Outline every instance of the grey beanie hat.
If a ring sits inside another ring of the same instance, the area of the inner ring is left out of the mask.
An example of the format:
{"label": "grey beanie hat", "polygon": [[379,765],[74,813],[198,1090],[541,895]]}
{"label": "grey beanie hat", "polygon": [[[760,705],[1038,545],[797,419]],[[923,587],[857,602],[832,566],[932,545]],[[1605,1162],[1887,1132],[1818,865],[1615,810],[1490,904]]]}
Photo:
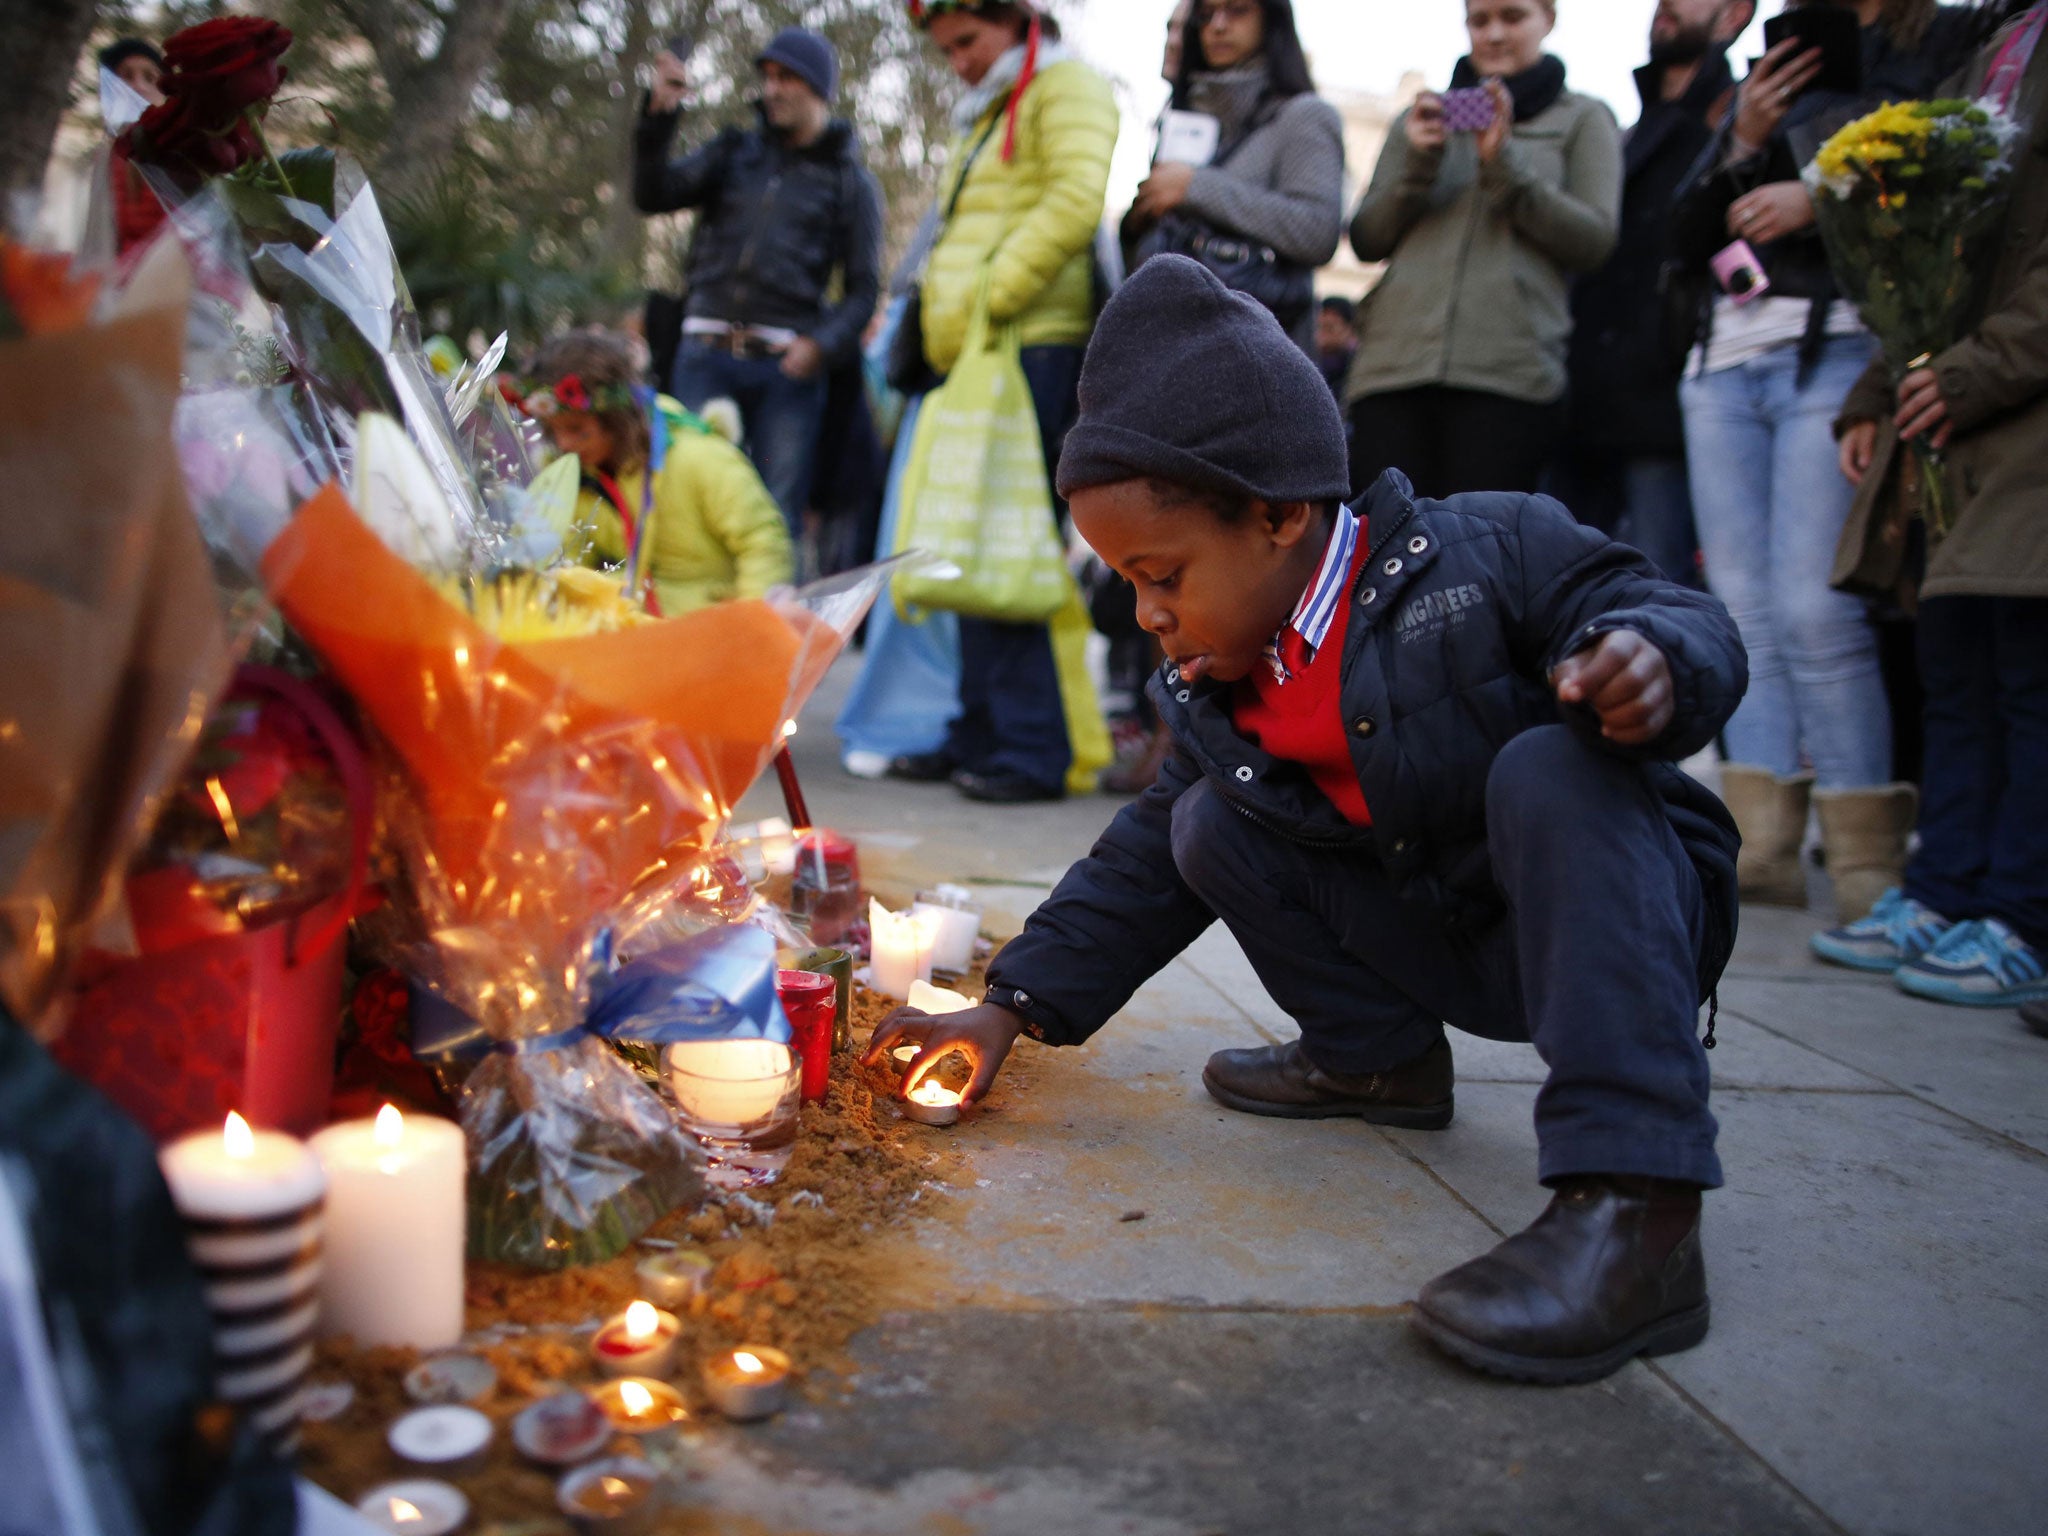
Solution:
{"label": "grey beanie hat", "polygon": [[824,37],[812,31],[792,26],[779,31],[756,60],[757,67],[768,62],[776,63],[801,77],[822,100],[831,103],[837,93],[839,70],[835,52]]}
{"label": "grey beanie hat", "polygon": [[1185,257],[1161,254],[1144,262],[1104,308],[1087,351],[1079,385],[1079,418],[1066,437],[1056,482],[1063,498],[1085,488],[1135,478],[1156,478],[1271,503],[1342,501],[1350,494],[1350,474],[1344,429],[1334,396],[1315,363],[1290,339],[1263,304],[1228,289],[1202,265]]}

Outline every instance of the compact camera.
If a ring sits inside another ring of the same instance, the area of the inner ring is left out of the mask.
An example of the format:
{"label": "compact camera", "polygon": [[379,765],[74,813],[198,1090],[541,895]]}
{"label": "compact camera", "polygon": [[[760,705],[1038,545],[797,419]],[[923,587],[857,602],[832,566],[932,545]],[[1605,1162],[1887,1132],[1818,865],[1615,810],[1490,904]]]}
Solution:
{"label": "compact camera", "polygon": [[1737,306],[1744,305],[1766,294],[1772,285],[1755,251],[1746,240],[1738,239],[1714,255],[1710,263],[1711,269],[1721,288]]}

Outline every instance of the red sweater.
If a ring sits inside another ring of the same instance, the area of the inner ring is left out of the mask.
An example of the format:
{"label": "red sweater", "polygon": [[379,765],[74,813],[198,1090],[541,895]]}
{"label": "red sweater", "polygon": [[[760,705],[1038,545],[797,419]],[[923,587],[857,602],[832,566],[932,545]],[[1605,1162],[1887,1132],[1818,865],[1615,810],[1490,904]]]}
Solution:
{"label": "red sweater", "polygon": [[[1338,604],[1329,628],[1309,665],[1281,684],[1263,664],[1235,686],[1231,715],[1239,734],[1277,759],[1298,763],[1351,824],[1369,826],[1372,818],[1352,761],[1341,706],[1341,667],[1351,605],[1348,599]],[[1362,523],[1345,586],[1346,595],[1369,554],[1369,536]]]}

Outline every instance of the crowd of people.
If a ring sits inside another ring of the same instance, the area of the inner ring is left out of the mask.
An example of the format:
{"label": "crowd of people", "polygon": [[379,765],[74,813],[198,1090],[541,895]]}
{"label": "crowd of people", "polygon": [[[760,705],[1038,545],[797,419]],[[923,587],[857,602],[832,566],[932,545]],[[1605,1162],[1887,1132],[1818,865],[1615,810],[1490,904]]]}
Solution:
{"label": "crowd of people", "polygon": [[[1854,87],[1822,74],[1822,52],[1790,34],[1739,69],[1728,52],[1758,17],[1759,0],[1657,0],[1630,132],[1547,51],[1559,0],[1462,0],[1470,52],[1400,115],[1348,211],[1343,123],[1317,90],[1289,0],[1180,0],[1168,20],[1154,161],[1128,210],[1105,206],[1120,118],[1107,79],[1065,46],[1057,20],[1023,0],[908,0],[909,17],[959,79],[951,148],[932,204],[892,277],[884,269],[884,204],[852,123],[835,115],[839,65],[824,37],[786,28],[760,51],[758,121],[675,149],[691,105],[686,43],[660,53],[634,136],[632,193],[643,212],[695,211],[672,335],[654,335],[656,399],[623,339],[585,332],[549,345],[526,370],[558,446],[583,458],[600,563],[640,543],[656,599],[669,608],[743,595],[894,551],[909,451],[924,400],[959,360],[977,303],[1018,338],[1050,485],[1076,412],[1083,357],[1107,297],[1161,253],[1186,256],[1265,307],[1318,367],[1341,408],[1354,499],[1391,471],[1419,497],[1539,490],[1729,608],[1748,654],[1749,688],[1720,736],[1720,788],[1742,832],[1741,892],[1748,901],[1806,906],[1812,823],[1842,925],[1814,941],[1824,959],[1894,973],[1908,989],[1957,1003],[2048,1000],[2048,816],[2024,790],[2027,764],[2048,761],[2048,535],[2030,475],[2048,374],[2033,256],[2044,229],[2038,160],[2015,154],[2010,208],[1969,340],[1896,381],[1831,270],[1802,171],[1828,134],[1879,103],[1959,92],[1996,97],[2029,132],[2045,79],[2033,60],[2044,8],[2024,0],[1788,0],[1784,8],[1849,12],[1861,46]],[[869,623],[864,671],[837,724],[850,772],[947,783],[982,803],[1054,799],[1091,779],[1075,765],[1076,678],[1043,624],[939,614],[914,627],[885,611]],[[1167,655],[1141,623],[1130,586],[1094,559],[1078,567],[1108,652],[1118,756],[1102,787],[1134,794],[1156,781],[1173,739],[1145,688]],[[1882,583],[1855,580],[1865,549],[1899,541],[1897,443],[1916,438],[1946,450],[1964,505],[1946,538],[1915,541]],[[1363,302],[1316,295],[1316,276],[1344,240],[1381,274]],[[124,40],[102,62],[148,95],[157,61],[146,45]],[[714,401],[731,402],[744,455],[705,426]]]}

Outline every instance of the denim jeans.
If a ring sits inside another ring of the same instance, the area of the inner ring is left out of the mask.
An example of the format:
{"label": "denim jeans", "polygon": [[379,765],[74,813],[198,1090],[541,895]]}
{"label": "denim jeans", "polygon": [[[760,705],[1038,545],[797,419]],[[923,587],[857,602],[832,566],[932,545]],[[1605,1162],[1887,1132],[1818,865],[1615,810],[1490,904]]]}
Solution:
{"label": "denim jeans", "polygon": [[[960,767],[981,774],[1017,775],[1047,790],[1063,786],[1073,758],[1048,623],[1012,623],[962,616],[958,622],[960,650],[960,712],[953,722],[943,751]],[[1078,346],[1025,347],[1020,357],[1039,425],[1049,484],[1053,478],[1066,434],[1078,414],[1077,388],[1084,349]]]}
{"label": "denim jeans", "polygon": [[686,336],[676,356],[672,393],[688,410],[697,411],[712,399],[729,398],[739,407],[746,437],[746,449],[766,487],[782,511],[794,542],[800,540],[828,389],[826,376],[800,382],[783,375],[779,358],[739,358],[725,348]]}
{"label": "denim jeans", "polygon": [[1398,895],[1374,854],[1293,843],[1238,814],[1206,780],[1183,794],[1173,808],[1172,853],[1183,880],[1235,935],[1273,999],[1299,1025],[1306,1055],[1326,1071],[1357,1075],[1387,1070],[1417,1056],[1441,1038],[1445,1023],[1487,1038],[1532,1041],[1549,1072],[1534,1107],[1543,1181],[1592,1173],[1640,1175],[1716,1187],[1721,1182],[1707,1061],[1696,1027],[1703,980],[1717,977],[1732,942],[1729,917],[1711,918],[1702,879],[1672,826],[1647,769],[1599,749],[1563,725],[1521,733],[1498,753],[1487,783],[1488,852],[1509,911],[1489,926],[1453,931]]}
{"label": "denim jeans", "polygon": [[1944,597],[1925,600],[1919,614],[1919,651],[1925,692],[1925,753],[1919,848],[1907,869],[1906,893],[1953,920],[1999,918],[2036,947],[2048,947],[2048,801],[2038,777],[2048,768],[2048,598]]}
{"label": "denim jeans", "polygon": [[1862,600],[1832,590],[1828,580],[1854,491],[1840,472],[1831,425],[1848,391],[1871,359],[1872,343],[1858,336],[1829,339],[1809,378],[1800,383],[1797,344],[1786,344],[1748,362],[1683,381],[1681,389],[1694,509],[1709,588],[1731,610],[1750,658],[1751,687],[1724,732],[1730,760],[1791,776],[1808,760],[1822,789],[1873,787],[1890,779],[1890,720],[1874,626]]}

